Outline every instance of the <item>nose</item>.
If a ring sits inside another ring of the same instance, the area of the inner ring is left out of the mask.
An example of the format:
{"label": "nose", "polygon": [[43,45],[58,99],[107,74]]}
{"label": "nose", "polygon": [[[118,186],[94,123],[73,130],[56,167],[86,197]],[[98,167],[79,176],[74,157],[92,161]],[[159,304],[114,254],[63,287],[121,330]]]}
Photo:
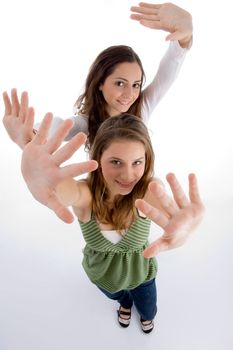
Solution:
{"label": "nose", "polygon": [[125,86],[123,93],[123,97],[129,99],[127,98],[131,98],[133,95],[133,87],[129,85]]}
{"label": "nose", "polygon": [[134,170],[131,164],[130,165],[126,165],[122,170],[122,172],[120,178],[122,182],[129,183],[133,181],[134,179]]}

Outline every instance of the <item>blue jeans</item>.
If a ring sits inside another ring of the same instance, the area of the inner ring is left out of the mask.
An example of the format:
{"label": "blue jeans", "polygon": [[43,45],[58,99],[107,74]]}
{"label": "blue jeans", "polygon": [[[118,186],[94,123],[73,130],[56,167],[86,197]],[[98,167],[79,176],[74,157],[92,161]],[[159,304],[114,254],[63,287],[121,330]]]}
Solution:
{"label": "blue jeans", "polygon": [[134,304],[142,320],[153,320],[157,312],[157,297],[155,279],[146,282],[133,289],[127,290],[122,290],[115,293],[111,293],[101,288],[99,288],[107,297],[113,300],[117,300],[123,308],[129,309]]}

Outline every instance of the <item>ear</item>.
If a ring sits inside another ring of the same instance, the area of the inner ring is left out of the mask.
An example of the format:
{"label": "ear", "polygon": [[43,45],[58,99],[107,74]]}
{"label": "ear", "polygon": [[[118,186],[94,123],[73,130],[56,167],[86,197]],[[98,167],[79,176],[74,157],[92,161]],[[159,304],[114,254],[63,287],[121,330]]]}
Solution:
{"label": "ear", "polygon": [[102,86],[102,83],[99,87],[99,91],[102,91],[103,84]]}

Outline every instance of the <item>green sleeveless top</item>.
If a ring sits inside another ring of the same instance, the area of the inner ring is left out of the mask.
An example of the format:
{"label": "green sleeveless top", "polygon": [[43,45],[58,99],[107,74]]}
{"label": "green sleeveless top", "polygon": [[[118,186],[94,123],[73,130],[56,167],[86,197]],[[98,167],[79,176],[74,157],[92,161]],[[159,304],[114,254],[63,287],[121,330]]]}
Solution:
{"label": "green sleeveless top", "polygon": [[136,220],[129,228],[126,234],[119,242],[115,244],[106,239],[102,234],[94,218],[86,223],[79,222],[86,244],[86,245],[83,251],[84,255],[82,264],[86,273],[92,282],[98,286],[112,293],[125,289],[132,289],[147,281],[148,281],[155,277],[157,270],[157,264],[155,258],[145,259],[142,254],[142,252],[148,245],[148,238],[150,227],[150,220],[139,216]]}

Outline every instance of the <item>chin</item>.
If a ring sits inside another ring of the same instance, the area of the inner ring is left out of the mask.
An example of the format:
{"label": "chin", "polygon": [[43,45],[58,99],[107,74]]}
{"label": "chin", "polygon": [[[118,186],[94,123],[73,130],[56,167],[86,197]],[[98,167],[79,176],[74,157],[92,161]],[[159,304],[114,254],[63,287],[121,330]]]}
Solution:
{"label": "chin", "polygon": [[127,111],[130,109],[131,105],[129,106],[120,106],[120,108],[117,108],[118,114],[129,112]]}
{"label": "chin", "polygon": [[130,106],[126,106],[128,107],[123,108],[121,112],[121,113],[125,113],[128,112],[129,108],[130,110]]}
{"label": "chin", "polygon": [[123,195],[127,195],[132,192],[132,189],[128,190],[123,190],[119,191],[119,194],[125,196]]}

